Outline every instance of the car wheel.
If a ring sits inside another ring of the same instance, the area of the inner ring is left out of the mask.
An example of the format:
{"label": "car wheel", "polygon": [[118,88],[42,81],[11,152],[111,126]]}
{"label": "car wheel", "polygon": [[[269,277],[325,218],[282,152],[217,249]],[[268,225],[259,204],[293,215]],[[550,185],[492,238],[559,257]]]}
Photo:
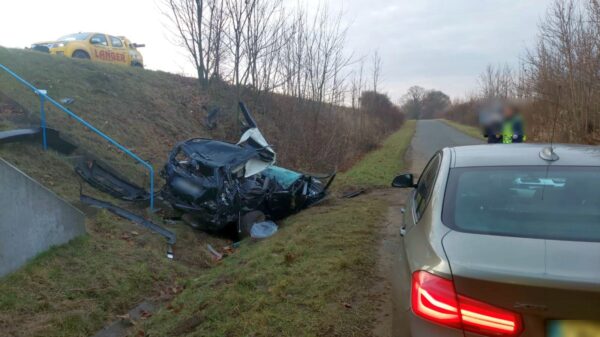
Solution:
{"label": "car wheel", "polygon": [[260,211],[252,211],[242,216],[239,222],[239,235],[242,239],[250,236],[252,227],[254,224],[265,221],[266,217],[264,213]]}
{"label": "car wheel", "polygon": [[78,50],[74,52],[72,56],[73,58],[84,59],[90,59],[90,58],[89,54],[84,51]]}

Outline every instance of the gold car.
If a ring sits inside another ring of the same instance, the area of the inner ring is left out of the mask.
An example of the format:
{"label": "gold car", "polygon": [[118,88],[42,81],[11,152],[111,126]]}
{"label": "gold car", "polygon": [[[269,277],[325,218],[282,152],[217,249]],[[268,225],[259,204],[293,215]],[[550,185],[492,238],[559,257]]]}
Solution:
{"label": "gold car", "polygon": [[137,49],[145,46],[138,44],[132,43],[127,39],[123,37],[117,37],[101,33],[77,33],[61,37],[55,41],[37,43],[31,46],[33,50],[45,52],[55,55],[60,55],[74,58],[87,59],[94,61],[98,61],[144,68],[144,66],[142,54]]}

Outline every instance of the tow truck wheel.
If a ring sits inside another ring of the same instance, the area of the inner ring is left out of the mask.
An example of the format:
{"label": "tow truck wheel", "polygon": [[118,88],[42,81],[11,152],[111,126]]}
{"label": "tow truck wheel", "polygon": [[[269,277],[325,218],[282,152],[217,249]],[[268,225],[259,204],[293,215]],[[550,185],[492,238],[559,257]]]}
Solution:
{"label": "tow truck wheel", "polygon": [[248,213],[247,213],[241,217],[240,221],[239,230],[239,234],[241,238],[245,238],[250,236],[252,227],[254,224],[265,221],[266,217],[264,213],[260,211],[253,211]]}
{"label": "tow truck wheel", "polygon": [[84,59],[90,59],[90,58],[89,54],[84,51],[80,50],[78,50],[74,52],[72,56],[73,58]]}

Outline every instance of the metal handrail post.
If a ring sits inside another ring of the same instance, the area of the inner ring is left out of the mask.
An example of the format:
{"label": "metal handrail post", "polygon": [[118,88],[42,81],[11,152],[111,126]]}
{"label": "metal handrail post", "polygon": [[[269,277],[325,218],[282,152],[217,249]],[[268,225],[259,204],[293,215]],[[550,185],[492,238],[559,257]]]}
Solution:
{"label": "metal handrail post", "polygon": [[36,93],[39,97],[40,101],[40,114],[41,124],[42,134],[43,146],[43,150],[46,151],[48,147],[47,144],[47,136],[46,131],[47,125],[46,121],[45,104],[45,95],[39,94],[43,92],[45,93],[45,91],[41,90],[37,90]]}

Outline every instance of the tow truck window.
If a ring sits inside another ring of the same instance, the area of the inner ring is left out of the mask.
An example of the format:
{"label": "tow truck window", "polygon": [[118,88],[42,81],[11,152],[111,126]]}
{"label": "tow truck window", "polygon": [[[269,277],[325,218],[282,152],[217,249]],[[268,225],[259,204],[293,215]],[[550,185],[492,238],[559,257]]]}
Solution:
{"label": "tow truck window", "polygon": [[90,39],[90,43],[94,45],[99,45],[108,46],[108,43],[106,39],[105,35],[101,34],[97,34],[91,37],[93,38]]}
{"label": "tow truck window", "polygon": [[112,47],[121,48],[123,48],[123,44],[121,40],[120,39],[116,37],[110,36],[111,43]]}
{"label": "tow truck window", "polygon": [[73,41],[82,41],[88,38],[89,34],[85,33],[79,33],[77,34],[73,34],[61,37],[57,40],[60,41],[66,42]]}
{"label": "tow truck window", "polygon": [[495,167],[457,168],[451,170],[443,207],[443,220],[446,225],[458,231],[485,234],[573,241],[600,241],[600,167],[535,166],[525,167]]}

